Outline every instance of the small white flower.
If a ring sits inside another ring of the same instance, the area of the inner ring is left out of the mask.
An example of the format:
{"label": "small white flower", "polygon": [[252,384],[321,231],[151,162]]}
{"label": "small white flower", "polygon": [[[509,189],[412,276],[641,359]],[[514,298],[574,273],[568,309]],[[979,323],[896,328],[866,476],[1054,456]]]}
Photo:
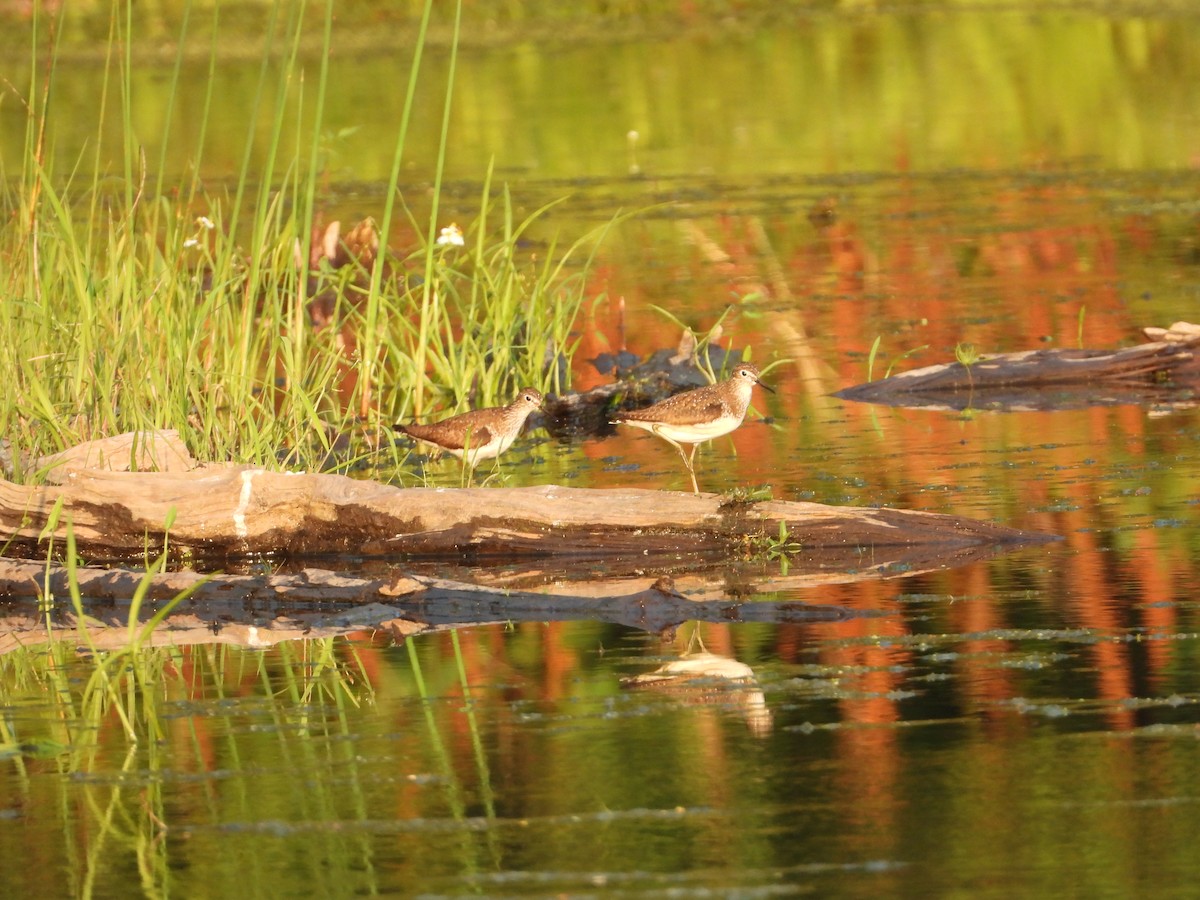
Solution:
{"label": "small white flower", "polygon": [[195,238],[190,238],[184,241],[183,247],[187,249],[195,247],[199,245],[199,241]]}
{"label": "small white flower", "polygon": [[464,246],[465,242],[463,233],[456,223],[452,223],[448,226],[442,228],[435,242],[437,246]]}
{"label": "small white flower", "polygon": [[208,230],[213,230],[215,227],[214,223],[206,216],[199,216],[196,220],[197,224]]}

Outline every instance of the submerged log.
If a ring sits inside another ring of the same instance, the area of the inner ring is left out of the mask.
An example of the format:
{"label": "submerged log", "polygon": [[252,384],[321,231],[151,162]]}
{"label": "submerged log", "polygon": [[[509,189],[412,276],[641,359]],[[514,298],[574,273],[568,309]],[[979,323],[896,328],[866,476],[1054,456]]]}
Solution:
{"label": "submerged log", "polygon": [[896,406],[949,409],[984,408],[1043,410],[1095,405],[1189,401],[1200,384],[1200,326],[1178,322],[1169,329],[1147,329],[1152,342],[1116,350],[1050,349],[984,356],[968,366],[958,362],[930,366],[844,389],[833,395],[843,399]]}
{"label": "submerged log", "polygon": [[[286,640],[337,636],[367,630],[384,630],[397,637],[425,630],[500,622],[598,620],[664,633],[686,621],[781,623],[829,622],[879,614],[798,602],[743,601],[733,598],[709,599],[685,596],[669,578],[624,586],[623,592],[601,597],[589,593],[521,592],[398,573],[387,578],[360,578],[323,570],[307,570],[294,575],[251,576],[203,575],[188,571],[148,576],[136,572],[85,567],[76,568],[0,558],[0,596],[8,602],[0,606],[0,655],[49,640],[72,640],[93,649],[119,649],[137,642],[144,646],[226,643],[262,648]],[[145,628],[158,609],[186,591],[188,595],[152,629]],[[144,605],[134,617],[127,602],[141,586]],[[81,598],[78,610],[70,600],[72,581]],[[34,613],[33,600],[49,613]]]}

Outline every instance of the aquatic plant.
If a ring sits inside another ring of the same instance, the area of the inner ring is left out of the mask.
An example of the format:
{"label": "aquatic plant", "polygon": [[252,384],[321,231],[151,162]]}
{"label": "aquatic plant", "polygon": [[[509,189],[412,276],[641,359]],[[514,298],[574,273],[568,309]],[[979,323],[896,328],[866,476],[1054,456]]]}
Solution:
{"label": "aquatic plant", "polygon": [[[877,335],[869,351],[867,361],[867,371],[866,382],[874,381],[873,372],[876,359],[882,341],[882,335]],[[890,377],[895,366],[905,359],[928,348],[928,344],[910,348],[897,356],[890,361],[883,377],[885,379]]]}
{"label": "aquatic plant", "polygon": [[980,355],[977,349],[973,344],[960,342],[955,347],[955,357],[959,364],[963,366],[967,373],[969,384],[973,387],[973,376],[971,372],[971,367],[980,360]]}

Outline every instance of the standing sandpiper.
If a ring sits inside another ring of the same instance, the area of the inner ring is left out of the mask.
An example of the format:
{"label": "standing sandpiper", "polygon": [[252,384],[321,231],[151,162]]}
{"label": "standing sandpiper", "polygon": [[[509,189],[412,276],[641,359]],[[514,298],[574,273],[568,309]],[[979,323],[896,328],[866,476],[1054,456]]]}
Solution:
{"label": "standing sandpiper", "polygon": [[451,454],[464,461],[472,471],[480,460],[495,458],[509,448],[521,431],[529,415],[541,407],[543,398],[540,391],[527,387],[521,389],[514,401],[504,407],[494,407],[470,411],[438,422],[424,425],[414,424],[393,426],[395,430],[421,442]]}
{"label": "standing sandpiper", "polygon": [[741,425],[750,402],[753,388],[756,384],[773,393],[772,388],[761,382],[759,370],[753,365],[743,363],[736,366],[727,380],[674,395],[650,407],[620,414],[614,420],[613,424],[624,424],[644,429],[666,440],[678,449],[691,478],[694,492],[698,494],[699,490],[692,462],[697,444],[732,432]]}

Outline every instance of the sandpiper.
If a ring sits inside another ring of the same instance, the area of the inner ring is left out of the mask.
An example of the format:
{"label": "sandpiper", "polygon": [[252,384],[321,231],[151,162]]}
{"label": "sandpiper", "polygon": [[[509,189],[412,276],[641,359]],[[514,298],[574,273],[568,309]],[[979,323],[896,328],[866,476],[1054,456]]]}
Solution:
{"label": "sandpiper", "polygon": [[521,389],[516,398],[506,406],[474,410],[426,425],[414,424],[393,426],[395,430],[421,442],[451,454],[464,461],[472,471],[480,460],[495,458],[509,448],[521,431],[529,415],[541,407],[543,398],[540,392],[532,388],[526,387]]}
{"label": "sandpiper", "polygon": [[[772,388],[761,382],[759,370],[751,364],[741,363],[734,368],[731,377],[721,382],[677,394],[647,408],[623,413],[614,418],[613,424],[624,424],[644,429],[664,439],[678,450],[691,477],[694,492],[698,494],[699,490],[693,466],[693,458],[697,444],[732,432],[742,424],[755,384],[773,393]],[[682,445],[689,445],[686,453]]]}

